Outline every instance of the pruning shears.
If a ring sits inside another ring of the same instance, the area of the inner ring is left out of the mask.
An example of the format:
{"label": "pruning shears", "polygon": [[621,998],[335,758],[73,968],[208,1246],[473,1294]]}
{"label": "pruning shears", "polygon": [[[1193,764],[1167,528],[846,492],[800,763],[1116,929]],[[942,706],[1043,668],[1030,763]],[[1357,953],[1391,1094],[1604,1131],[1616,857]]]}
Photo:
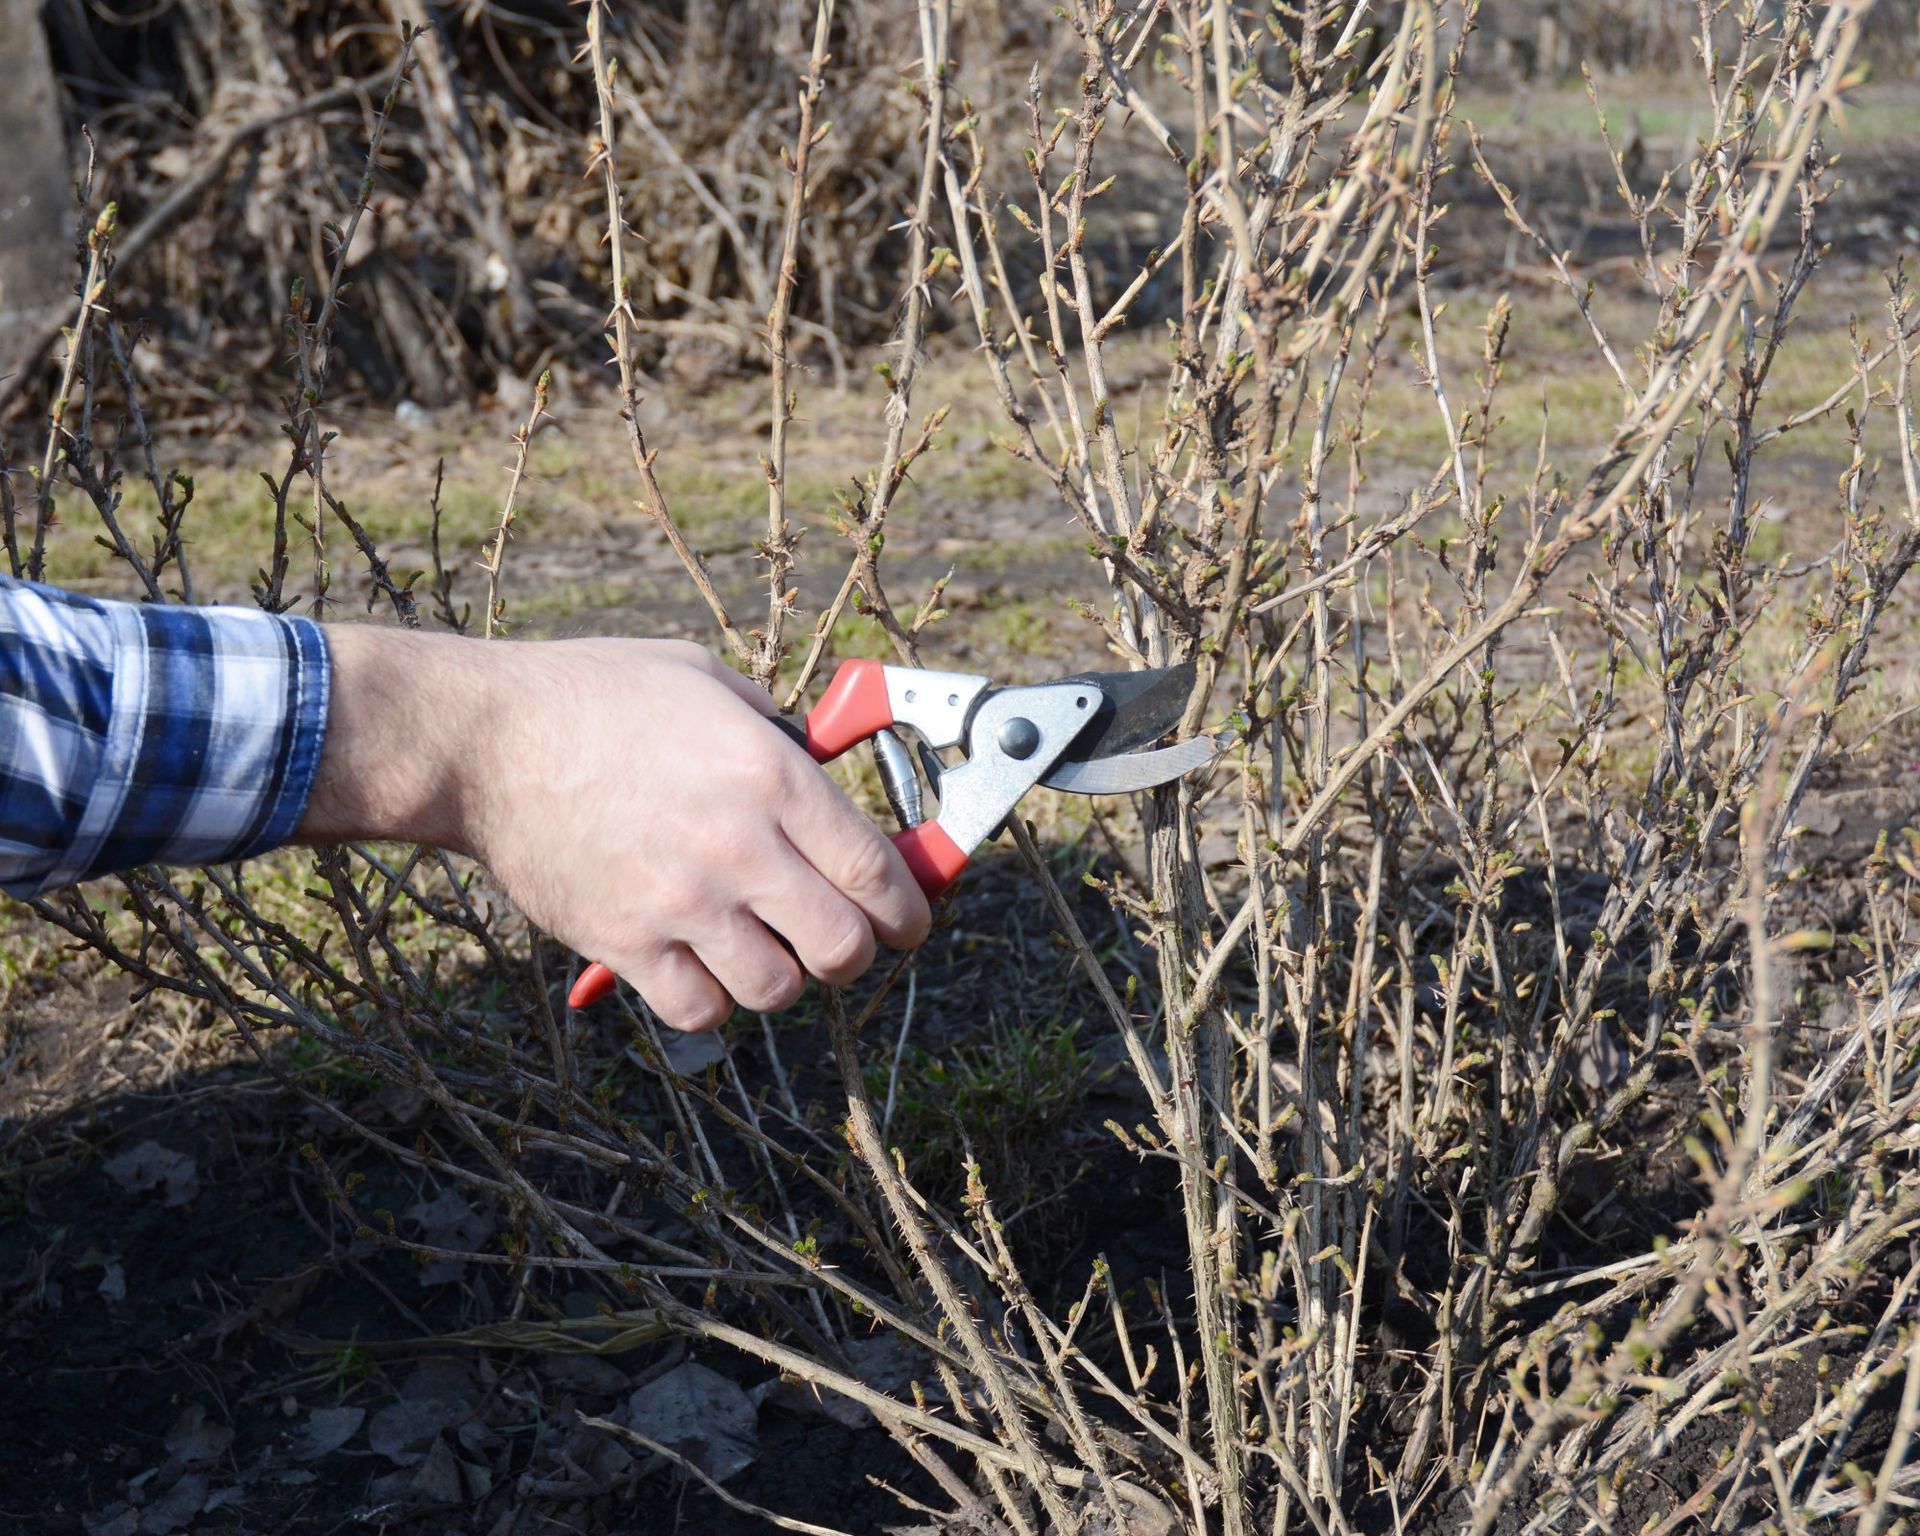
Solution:
{"label": "pruning shears", "polygon": [[[1176,745],[1156,745],[1174,729],[1193,689],[1194,662],[1154,670],[1080,674],[1037,685],[1000,687],[986,676],[893,666],[870,660],[844,662],[802,725],[781,716],[772,720],[823,765],[863,742],[870,742],[881,782],[901,829],[891,839],[929,900],[949,889],[979,845],[996,837],[1022,798],[1037,785],[1084,795],[1124,794],[1165,785],[1211,762],[1233,742],[1232,734],[1197,735]],[[583,1008],[611,991],[617,978],[596,962],[583,971],[569,994],[569,1006]],[[935,817],[925,818],[922,776],[939,802]],[[910,752],[896,729],[904,726],[918,738],[918,752]],[[958,747],[963,759],[950,765],[938,753]]]}

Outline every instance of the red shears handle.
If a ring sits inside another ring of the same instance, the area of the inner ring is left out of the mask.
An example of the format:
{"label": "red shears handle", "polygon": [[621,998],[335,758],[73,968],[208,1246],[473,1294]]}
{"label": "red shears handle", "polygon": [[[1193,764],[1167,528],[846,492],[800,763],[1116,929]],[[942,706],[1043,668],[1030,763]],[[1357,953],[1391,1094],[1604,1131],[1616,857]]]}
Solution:
{"label": "red shears handle", "polygon": [[[804,746],[815,761],[824,764],[896,723],[882,662],[858,659],[844,662],[804,722]],[[945,892],[968,862],[969,855],[961,850],[937,823],[932,821],[895,833],[891,839],[929,900]],[[613,971],[595,961],[580,974],[568,996],[568,1007],[583,1008],[607,995],[617,982]],[[790,734],[801,734],[789,726]]]}

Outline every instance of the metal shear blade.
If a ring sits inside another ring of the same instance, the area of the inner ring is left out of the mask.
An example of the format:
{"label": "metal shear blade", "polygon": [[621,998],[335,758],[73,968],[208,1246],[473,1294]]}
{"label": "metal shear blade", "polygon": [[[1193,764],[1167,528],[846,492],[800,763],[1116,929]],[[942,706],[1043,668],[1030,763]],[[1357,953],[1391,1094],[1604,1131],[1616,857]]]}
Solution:
{"label": "metal shear blade", "polygon": [[1216,736],[1199,735],[1179,744],[1159,749],[1080,761],[1063,760],[1038,781],[1047,788],[1087,795],[1108,795],[1135,792],[1168,783],[1206,764],[1232,745],[1234,738],[1229,732]]}
{"label": "metal shear blade", "polygon": [[1060,680],[1064,683],[1090,685],[1100,689],[1103,702],[1098,716],[1038,782],[1047,788],[1088,795],[1124,794],[1157,787],[1205,765],[1234,742],[1231,733],[1200,737],[1155,750],[1138,750],[1164,738],[1177,725],[1189,702],[1198,665],[1191,660],[1175,666],[1139,672],[1087,673]]}
{"label": "metal shear blade", "polygon": [[1098,714],[1067,751],[1064,761],[1078,762],[1117,757],[1157,743],[1178,724],[1193,690],[1197,665],[1191,660],[1175,666],[1145,671],[1078,674],[1057,680],[1060,685],[1083,684],[1098,688],[1102,701]]}

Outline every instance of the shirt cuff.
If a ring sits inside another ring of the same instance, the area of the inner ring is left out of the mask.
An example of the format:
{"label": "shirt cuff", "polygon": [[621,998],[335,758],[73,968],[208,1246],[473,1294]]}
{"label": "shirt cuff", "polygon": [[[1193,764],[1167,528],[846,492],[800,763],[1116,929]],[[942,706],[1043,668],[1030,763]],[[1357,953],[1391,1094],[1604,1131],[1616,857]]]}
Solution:
{"label": "shirt cuff", "polygon": [[322,629],[312,621],[239,608],[205,608],[109,603],[114,636],[111,715],[94,784],[63,874],[72,881],[146,864],[209,865],[250,857],[290,839],[310,798],[324,742],[330,685],[329,655]]}

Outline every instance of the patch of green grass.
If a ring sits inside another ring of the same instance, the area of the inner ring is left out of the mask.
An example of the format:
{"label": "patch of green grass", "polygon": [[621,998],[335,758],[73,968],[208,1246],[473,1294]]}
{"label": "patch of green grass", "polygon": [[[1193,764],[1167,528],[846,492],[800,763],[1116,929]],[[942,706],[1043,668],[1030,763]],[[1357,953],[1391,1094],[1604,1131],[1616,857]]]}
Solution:
{"label": "patch of green grass", "polygon": [[[902,1151],[919,1186],[939,1199],[955,1199],[965,1190],[967,1161],[977,1161],[987,1191],[1005,1216],[1060,1176],[1051,1163],[1062,1125],[1070,1124],[1092,1081],[1092,1055],[1078,1043],[1079,1021],[1062,1015],[1041,1023],[1011,1024],[996,1017],[977,1038],[953,1048],[931,1052],[910,1046],[901,1060],[889,1140]],[[876,1061],[866,1069],[867,1087],[877,1105],[886,1103],[892,1063]]]}
{"label": "patch of green grass", "polygon": [[[1598,120],[1584,83],[1574,80],[1515,89],[1469,89],[1463,92],[1457,113],[1482,130],[1518,130],[1551,144],[1598,145]],[[1695,80],[1658,82],[1649,90],[1612,77],[1597,81],[1597,94],[1617,142],[1630,114],[1637,115],[1645,137],[1662,141],[1705,129],[1708,112]]]}
{"label": "patch of green grass", "polygon": [[[1523,131],[1536,140],[1568,146],[1598,145],[1597,117],[1584,82],[1576,78],[1507,89],[1493,84],[1470,86],[1462,92],[1458,113],[1483,130]],[[1684,148],[1709,129],[1711,118],[1698,76],[1650,76],[1637,74],[1599,76],[1595,93],[1618,142],[1630,116],[1637,117],[1644,137],[1665,145]],[[1907,85],[1870,86],[1851,95],[1847,110],[1834,121],[1833,138],[1851,144],[1907,140],[1920,131],[1920,97]]]}
{"label": "patch of green grass", "polygon": [[1069,564],[1077,560],[1091,560],[1086,551],[1088,540],[1084,537],[1059,537],[1036,535],[1015,540],[983,540],[951,556],[949,562],[956,572],[974,576],[992,576],[1004,574],[1017,565],[1052,564]]}
{"label": "patch of green grass", "polygon": [[366,1387],[373,1373],[373,1361],[367,1350],[357,1343],[357,1327],[355,1340],[329,1352],[314,1375],[314,1385],[333,1392],[337,1401],[343,1401]]}
{"label": "patch of green grass", "polygon": [[[1544,418],[1549,462],[1577,475],[1612,434],[1628,405],[1624,390],[1601,356],[1571,296],[1556,287],[1513,291],[1513,313],[1488,455],[1495,482],[1532,474]],[[1437,467],[1448,451],[1447,431],[1431,389],[1407,360],[1425,355],[1415,320],[1402,321],[1385,346],[1394,366],[1381,369],[1365,417],[1371,463]],[[1757,422],[1763,429],[1819,404],[1848,379],[1854,365],[1844,311],[1799,317],[1778,349],[1763,394]],[[1457,421],[1476,408],[1487,302],[1463,299],[1437,316],[1436,335],[1451,408]],[[1637,293],[1601,291],[1593,299],[1594,312],[1632,382],[1643,377],[1639,353],[1657,317],[1649,299]],[[1873,286],[1864,286],[1848,298],[1870,328],[1880,296]],[[1796,450],[1813,441],[1813,430],[1780,440],[1782,448]],[[1350,392],[1341,400],[1340,424],[1350,425],[1355,402]],[[1722,395],[1730,402],[1734,383],[1731,368]],[[1835,303],[1843,294],[1822,295]],[[1710,450],[1719,463],[1718,442]]]}
{"label": "patch of green grass", "polygon": [[977,448],[946,450],[931,462],[923,461],[920,480],[947,497],[986,502],[1027,501],[1054,494],[1050,481],[1038,470],[998,445],[993,443]]}
{"label": "patch of green grass", "polygon": [[[832,666],[842,660],[860,658],[895,662],[896,655],[892,642],[879,619],[870,613],[857,611],[851,600],[842,610],[831,629],[828,653]],[[912,609],[901,606],[893,611],[902,626],[910,626],[916,615]],[[806,647],[795,647],[803,652]]]}
{"label": "patch of green grass", "polygon": [[758,474],[708,466],[685,452],[663,453],[655,469],[671,515],[688,537],[710,540],[730,532],[743,542],[762,535],[765,526],[767,499],[766,483]]}
{"label": "patch of green grass", "polygon": [[[193,474],[193,497],[182,526],[188,561],[199,590],[229,600],[241,599],[271,555],[274,532],[274,497],[256,467],[214,467]],[[569,520],[645,519],[637,504],[641,489],[630,465],[560,434],[544,434],[533,444],[516,511],[516,538],[525,541]],[[687,444],[662,454],[655,470],[677,526],[706,554],[744,551],[765,534],[766,484],[757,464],[707,461]],[[440,537],[448,567],[467,572],[497,525],[507,482],[496,445],[456,440],[443,444],[447,467],[440,497]],[[383,474],[369,484],[356,485],[343,461],[329,485],[400,573],[426,565],[433,525],[429,477],[417,493],[395,487],[407,475]],[[86,499],[68,492],[59,503],[61,523],[51,539],[49,564],[57,579],[81,586],[119,579],[119,558],[94,540],[101,526]],[[796,524],[830,531],[844,482],[821,473],[797,472],[790,477],[789,517]],[[322,530],[339,598],[364,586],[364,562],[343,525],[329,516]],[[311,580],[311,533],[296,520],[312,514],[311,489],[298,480],[289,499],[288,539],[292,582],[303,590]],[[150,486],[129,476],[124,485],[123,528],[144,555],[158,526],[156,498]]]}
{"label": "patch of green grass", "polygon": [[[660,454],[655,471],[669,511],[680,530],[707,555],[745,550],[766,536],[768,492],[763,474],[755,464],[738,467],[705,463],[685,445]],[[839,515],[840,496],[849,490],[850,480],[805,472],[791,472],[788,477],[787,514],[790,524],[831,532]],[[640,491],[636,479],[608,476],[604,495],[597,492],[598,475],[564,485],[569,498],[584,497],[608,509],[645,517],[635,505]]]}
{"label": "patch of green grass", "polygon": [[19,986],[50,976],[58,967],[61,952],[53,937],[55,933],[26,907],[8,898],[0,897],[0,1001],[4,1001]]}
{"label": "patch of green grass", "polygon": [[576,616],[621,608],[643,608],[663,600],[666,595],[660,583],[650,578],[609,576],[545,586],[531,586],[523,593],[514,590],[509,580],[506,592],[506,621],[509,632],[527,630],[542,632]]}
{"label": "patch of green grass", "polygon": [[[187,564],[199,595],[239,600],[272,556],[275,517],[274,496],[256,470],[216,467],[193,476],[193,496],[181,524]],[[401,573],[424,560],[434,521],[428,498],[342,492],[339,500]],[[118,577],[124,568],[115,552],[96,541],[103,531],[91,504],[71,493],[61,503],[62,524],[50,541],[49,567],[63,583],[86,584]],[[449,480],[441,496],[441,537],[444,557],[451,566],[467,565],[497,522],[500,503],[493,493]],[[312,580],[312,533],[298,519],[312,517],[311,490],[300,482],[289,497],[286,533],[292,586],[304,591]],[[359,589],[366,566],[345,526],[328,514],[321,527],[336,598]],[[158,530],[158,503],[150,484],[127,479],[119,520],[132,545],[146,557]],[[532,533],[540,527],[540,509],[529,506],[521,516],[520,531]]]}
{"label": "patch of green grass", "polygon": [[294,1035],[280,1053],[282,1064],[295,1080],[324,1095],[340,1095],[353,1091],[367,1092],[378,1087],[381,1080],[368,1072],[351,1058],[337,1051],[317,1038],[303,1033]]}
{"label": "patch of green grass", "polygon": [[1778,564],[1788,552],[1785,528],[1778,521],[1762,518],[1753,525],[1748,543],[1749,560],[1757,564],[1769,566]]}
{"label": "patch of green grass", "polygon": [[1054,630],[1063,613],[1058,599],[1043,597],[987,602],[978,616],[975,628],[986,644],[1002,648],[1017,655],[1043,656],[1050,650]]}

